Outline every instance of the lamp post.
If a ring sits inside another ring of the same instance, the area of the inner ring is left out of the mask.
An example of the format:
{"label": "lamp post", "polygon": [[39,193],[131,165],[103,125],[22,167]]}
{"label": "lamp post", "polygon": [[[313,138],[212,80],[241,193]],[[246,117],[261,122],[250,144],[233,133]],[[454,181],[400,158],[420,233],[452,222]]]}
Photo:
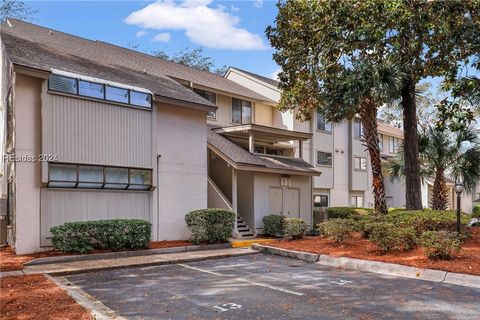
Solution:
{"label": "lamp post", "polygon": [[459,182],[458,181],[455,185],[455,191],[457,195],[457,217],[456,230],[459,237],[461,233],[461,194],[463,191],[463,183]]}

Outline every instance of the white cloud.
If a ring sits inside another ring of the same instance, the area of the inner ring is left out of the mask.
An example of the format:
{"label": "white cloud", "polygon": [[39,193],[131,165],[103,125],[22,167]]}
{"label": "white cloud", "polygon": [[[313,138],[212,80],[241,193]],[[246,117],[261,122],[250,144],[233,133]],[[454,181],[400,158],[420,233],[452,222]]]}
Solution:
{"label": "white cloud", "polygon": [[141,30],[136,33],[136,37],[142,37],[146,35],[147,33],[147,31],[143,30]]}
{"label": "white cloud", "polygon": [[254,0],[253,6],[258,9],[262,8],[263,6],[263,0]]}
{"label": "white cloud", "polygon": [[208,6],[213,1],[209,0],[185,0],[181,3],[177,3],[171,0],[163,0],[151,4],[140,10],[133,12],[125,19],[125,23],[132,25],[137,25],[144,29],[167,30],[184,30],[185,34],[191,42],[210,48],[221,49],[252,50],[267,49],[261,36],[250,32],[243,28],[237,27],[240,21],[239,17],[226,12],[224,8],[212,8]]}
{"label": "white cloud", "polygon": [[239,12],[240,10],[240,8],[233,5],[230,6],[231,11],[235,12]]}
{"label": "white cloud", "polygon": [[164,33],[160,33],[154,36],[153,41],[158,42],[169,42],[171,40],[171,36],[170,33],[166,32],[162,32]]}

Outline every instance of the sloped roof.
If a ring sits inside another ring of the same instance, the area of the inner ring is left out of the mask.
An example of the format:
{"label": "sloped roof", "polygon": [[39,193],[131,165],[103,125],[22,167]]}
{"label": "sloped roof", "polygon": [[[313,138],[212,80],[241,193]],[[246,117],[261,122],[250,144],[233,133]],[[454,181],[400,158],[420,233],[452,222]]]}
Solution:
{"label": "sloped roof", "polygon": [[277,88],[279,87],[280,82],[276,80],[248,71],[235,67],[231,67],[231,68],[239,71],[257,79],[264,82],[269,84]]}
{"label": "sloped roof", "polygon": [[322,174],[311,165],[302,159],[257,154],[253,154],[242,148],[223,136],[214,132],[209,128],[207,128],[207,137],[208,143],[230,160],[238,165],[245,166],[251,166],[288,172],[291,171],[295,171],[304,174],[319,175]]}
{"label": "sloped roof", "polygon": [[12,62],[24,66],[47,71],[54,67],[55,68],[124,83],[142,86],[158,95],[200,104],[211,106],[209,102],[184,87],[172,79],[181,79],[202,86],[260,101],[269,101],[271,100],[255,92],[219,75],[185,66],[146,54],[100,41],[94,41],[39,26],[14,19],[8,19],[7,24],[1,27],[1,32],[7,53]]}

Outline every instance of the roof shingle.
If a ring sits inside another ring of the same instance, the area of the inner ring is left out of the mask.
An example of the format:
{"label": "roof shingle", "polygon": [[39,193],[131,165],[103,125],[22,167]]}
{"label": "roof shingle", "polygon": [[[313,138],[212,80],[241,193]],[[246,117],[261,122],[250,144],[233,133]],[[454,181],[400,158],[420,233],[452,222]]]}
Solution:
{"label": "roof shingle", "polygon": [[182,79],[203,86],[244,97],[262,101],[270,101],[269,99],[219,75],[182,65],[139,52],[100,41],[93,41],[10,18],[7,24],[1,27],[1,32],[7,53],[12,62],[25,66],[47,71],[55,68],[124,83],[142,86],[158,95],[199,104],[212,105],[208,102],[172,79]]}

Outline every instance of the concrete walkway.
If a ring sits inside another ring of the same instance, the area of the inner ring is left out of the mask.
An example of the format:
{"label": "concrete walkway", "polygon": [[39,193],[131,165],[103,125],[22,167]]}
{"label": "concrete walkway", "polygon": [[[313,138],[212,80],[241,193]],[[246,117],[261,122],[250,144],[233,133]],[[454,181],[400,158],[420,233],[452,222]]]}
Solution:
{"label": "concrete walkway", "polygon": [[[46,264],[27,266],[22,270],[23,274],[33,274],[40,273],[54,275],[62,275],[89,272],[97,271],[107,269],[112,269],[142,266],[170,264],[196,261],[210,259],[214,259],[238,256],[257,253],[258,251],[247,248],[231,248],[227,249],[222,249],[203,251],[198,251],[175,253],[141,256],[121,258],[82,261]],[[16,272],[16,274],[1,273],[0,277],[11,275],[21,275],[21,272]]]}

